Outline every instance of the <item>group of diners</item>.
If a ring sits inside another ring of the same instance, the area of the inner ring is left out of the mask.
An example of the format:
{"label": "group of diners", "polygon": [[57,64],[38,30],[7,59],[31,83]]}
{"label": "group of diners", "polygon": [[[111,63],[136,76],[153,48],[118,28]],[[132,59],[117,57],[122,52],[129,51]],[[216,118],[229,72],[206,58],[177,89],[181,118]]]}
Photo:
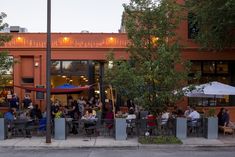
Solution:
{"label": "group of diners", "polygon": [[[8,135],[13,136],[21,136],[31,137],[31,130],[35,128],[36,130],[36,128],[41,131],[45,131],[45,116],[43,119],[43,115],[37,104],[33,105],[32,105],[25,109],[18,110],[15,108],[9,108],[9,110],[4,114],[4,118],[7,124],[8,130]],[[42,122],[43,120],[44,124],[43,128],[38,128],[41,126],[39,126]]]}
{"label": "group of diners", "polygon": [[82,118],[87,117],[88,118],[90,114],[88,114],[88,112],[92,112],[92,115],[95,116],[97,111],[101,111],[102,107],[102,104],[100,100],[93,97],[92,97],[88,100],[84,99],[84,97],[82,97],[76,100],[71,98],[70,100],[69,98],[69,104],[65,106],[57,99],[53,102],[52,101],[51,111],[52,119],[57,118],[65,117],[71,118],[75,120],[78,120]]}

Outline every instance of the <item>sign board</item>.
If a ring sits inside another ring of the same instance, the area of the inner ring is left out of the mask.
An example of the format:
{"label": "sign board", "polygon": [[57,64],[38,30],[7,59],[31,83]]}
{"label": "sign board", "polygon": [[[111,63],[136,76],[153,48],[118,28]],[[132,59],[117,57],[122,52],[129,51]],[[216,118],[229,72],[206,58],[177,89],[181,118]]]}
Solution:
{"label": "sign board", "polygon": [[[44,92],[36,92],[36,99],[41,100],[45,99],[44,98]],[[36,88],[44,88],[44,86],[42,85],[36,85]]]}

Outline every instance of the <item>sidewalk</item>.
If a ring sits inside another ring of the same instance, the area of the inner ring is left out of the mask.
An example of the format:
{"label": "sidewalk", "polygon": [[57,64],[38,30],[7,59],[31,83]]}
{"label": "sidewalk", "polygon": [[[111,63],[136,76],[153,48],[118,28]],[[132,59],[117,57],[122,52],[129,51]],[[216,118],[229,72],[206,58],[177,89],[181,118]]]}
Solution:
{"label": "sidewalk", "polygon": [[181,145],[143,145],[139,143],[138,142],[137,138],[131,138],[127,140],[122,141],[118,141],[113,138],[99,137],[92,137],[91,139],[86,137],[70,137],[66,140],[56,140],[52,139],[52,143],[50,144],[45,143],[45,137],[20,138],[8,139],[1,141],[0,142],[0,147],[7,147],[28,148],[129,148],[148,148],[146,147],[153,148],[160,148],[165,147],[169,148],[174,147],[235,147],[235,137],[233,136],[228,136],[226,137],[220,137],[217,139],[207,139],[198,137],[194,138],[189,138],[182,140],[183,144]]}

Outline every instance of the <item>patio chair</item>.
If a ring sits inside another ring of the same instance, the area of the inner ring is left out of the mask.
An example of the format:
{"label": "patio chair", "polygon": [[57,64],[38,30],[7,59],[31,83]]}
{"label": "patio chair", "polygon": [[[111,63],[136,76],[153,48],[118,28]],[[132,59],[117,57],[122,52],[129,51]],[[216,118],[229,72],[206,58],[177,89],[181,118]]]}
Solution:
{"label": "patio chair", "polygon": [[156,135],[157,124],[157,120],[155,116],[151,115],[148,115],[147,118],[147,131],[148,131],[150,135]]}
{"label": "patio chair", "polygon": [[39,120],[38,129],[38,133],[42,133],[44,135],[46,131],[46,118],[43,118]]}
{"label": "patio chair", "polygon": [[197,136],[197,137],[203,134],[203,127],[202,123],[203,125],[202,118],[200,118],[189,122],[188,125],[188,134],[195,136]]}
{"label": "patio chair", "polygon": [[90,137],[90,140],[92,135],[97,136],[97,125],[96,121],[85,121],[84,123],[84,127],[86,135],[86,136]]}
{"label": "patio chair", "polygon": [[127,124],[127,135],[129,135],[133,136],[135,133],[135,131],[134,131],[136,128],[136,119],[128,119],[126,120]]}
{"label": "patio chair", "polygon": [[114,123],[114,119],[104,119],[104,131],[105,135],[111,136],[112,130],[113,132]]}

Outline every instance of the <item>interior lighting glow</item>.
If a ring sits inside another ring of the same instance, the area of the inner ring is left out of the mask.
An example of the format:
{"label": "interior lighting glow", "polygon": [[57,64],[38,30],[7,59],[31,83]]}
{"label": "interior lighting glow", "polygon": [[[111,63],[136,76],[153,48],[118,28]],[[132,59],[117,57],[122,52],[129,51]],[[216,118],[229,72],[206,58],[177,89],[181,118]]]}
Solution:
{"label": "interior lighting glow", "polygon": [[63,42],[65,43],[69,42],[69,38],[67,37],[63,37]]}
{"label": "interior lighting glow", "polygon": [[22,42],[23,40],[23,38],[18,36],[16,39],[17,42]]}

